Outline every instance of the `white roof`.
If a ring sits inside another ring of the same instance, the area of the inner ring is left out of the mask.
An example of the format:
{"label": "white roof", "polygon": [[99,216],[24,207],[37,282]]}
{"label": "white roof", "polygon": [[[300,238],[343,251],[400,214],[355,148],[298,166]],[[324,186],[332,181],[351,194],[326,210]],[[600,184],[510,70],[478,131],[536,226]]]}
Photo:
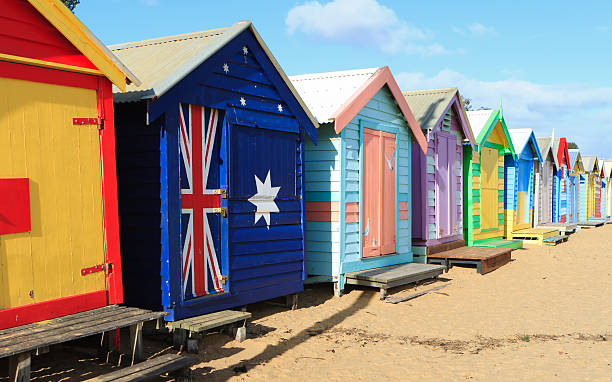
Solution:
{"label": "white roof", "polygon": [[513,145],[516,151],[517,155],[521,153],[524,149],[532,133],[532,129],[526,128],[520,129],[508,129],[509,134],[511,138]]}
{"label": "white roof", "polygon": [[477,139],[485,124],[490,117],[494,110],[478,110],[476,111],[467,111],[468,119],[474,135],[474,138]]}
{"label": "white roof", "polygon": [[321,73],[307,74],[293,76],[289,76],[289,79],[316,119],[320,123],[330,122],[331,116],[363,85],[379,68],[363,69]]}

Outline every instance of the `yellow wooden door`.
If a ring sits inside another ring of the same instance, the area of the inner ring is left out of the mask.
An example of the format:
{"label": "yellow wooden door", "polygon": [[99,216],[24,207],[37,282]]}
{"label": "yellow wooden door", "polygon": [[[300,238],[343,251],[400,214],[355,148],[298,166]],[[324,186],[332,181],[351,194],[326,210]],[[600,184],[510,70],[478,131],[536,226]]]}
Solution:
{"label": "yellow wooden door", "polygon": [[31,232],[0,235],[0,310],[105,289],[105,276],[104,271],[81,276],[81,269],[104,263],[103,229],[99,132],[96,125],[73,126],[72,117],[98,117],[96,92],[92,90],[0,78],[0,178],[29,178],[30,184]]}
{"label": "yellow wooden door", "polygon": [[498,166],[498,153],[496,149],[487,147],[483,147],[481,151],[481,229],[489,229],[498,228],[498,189],[499,185]]}

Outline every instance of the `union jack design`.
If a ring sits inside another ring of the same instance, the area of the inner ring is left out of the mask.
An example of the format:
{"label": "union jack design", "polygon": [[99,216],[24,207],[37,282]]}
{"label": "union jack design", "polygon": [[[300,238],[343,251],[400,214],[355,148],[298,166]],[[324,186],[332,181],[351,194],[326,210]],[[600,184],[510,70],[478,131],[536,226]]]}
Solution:
{"label": "union jack design", "polygon": [[212,155],[215,145],[219,121],[219,111],[215,109],[192,105],[179,105],[180,115],[180,149],[182,157],[181,163],[187,180],[181,182],[181,209],[184,223],[188,217],[187,228],[183,232],[182,269],[183,291],[185,297],[195,297],[223,291],[220,269],[210,224],[209,217],[215,222],[218,218],[214,214],[219,213],[220,197],[218,190],[208,189]]}

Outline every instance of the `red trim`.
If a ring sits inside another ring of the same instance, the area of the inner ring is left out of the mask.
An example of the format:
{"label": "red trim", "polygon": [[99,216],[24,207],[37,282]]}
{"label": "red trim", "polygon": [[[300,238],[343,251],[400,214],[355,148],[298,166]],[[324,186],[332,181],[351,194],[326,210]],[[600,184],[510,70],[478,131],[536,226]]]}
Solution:
{"label": "red trim", "polygon": [[58,85],[76,87],[94,90],[98,90],[98,76],[84,74],[65,71],[22,64],[0,61],[0,77]]}
{"label": "red trim", "polygon": [[11,178],[9,179],[0,179],[0,195],[3,195],[0,199],[0,235],[16,233],[27,232],[31,230],[30,195],[28,178]]}
{"label": "red trim", "polygon": [[411,130],[415,139],[425,154],[427,150],[427,143],[420,126],[410,109],[400,89],[391,73],[389,68],[386,66],[379,69],[360,87],[357,90],[332,116],[335,122],[335,131],[339,134],[342,130],[359,112],[384,85],[388,86]]}
{"label": "red trim", "polygon": [[98,109],[100,118],[103,118],[103,127],[100,131],[100,148],[102,172],[102,191],[103,205],[104,237],[106,256],[106,261],[113,264],[107,273],[107,280],[108,300],[109,304],[117,304],[123,302],[122,272],[121,265],[119,234],[118,207],[115,141],[115,134],[113,112],[112,85],[108,79],[99,77]]}
{"label": "red trim", "polygon": [[399,204],[399,210],[398,215],[399,220],[406,220],[410,219],[409,209],[408,206],[408,202],[404,201],[400,201]]}
{"label": "red trim", "polygon": [[60,298],[43,302],[26,305],[18,307],[0,310],[0,330],[50,319],[102,307],[107,305],[106,290],[99,291]]}
{"label": "red trim", "polygon": [[360,203],[356,202],[345,203],[345,223],[358,223],[359,221],[359,204]]}
{"label": "red trim", "polygon": [[[572,167],[571,168],[569,153],[566,139],[565,137],[561,137],[559,143],[559,145],[558,152],[556,153],[558,161],[560,166],[564,163],[565,163],[569,171]],[[564,159],[565,156],[565,161]]]}
{"label": "red trim", "polygon": [[332,222],[339,222],[339,202],[308,201],[307,201],[305,206],[306,210],[306,221]]}

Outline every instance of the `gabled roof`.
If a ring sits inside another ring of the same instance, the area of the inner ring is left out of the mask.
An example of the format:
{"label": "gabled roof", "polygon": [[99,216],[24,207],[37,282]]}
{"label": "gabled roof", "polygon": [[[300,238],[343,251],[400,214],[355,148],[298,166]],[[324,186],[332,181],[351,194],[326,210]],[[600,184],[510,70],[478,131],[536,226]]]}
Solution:
{"label": "gabled roof", "polygon": [[409,107],[389,69],[387,66],[381,68],[341,71],[290,76],[291,80],[315,115],[320,123],[333,122],[336,133],[340,133],[382,87],[386,85],[392,94],[404,118],[407,122],[416,140],[424,153],[427,149],[427,143],[420,126]]}
{"label": "gabled roof", "polygon": [[537,137],[536,139],[538,143],[542,155],[543,161],[547,159],[549,154],[553,158],[553,162],[556,168],[559,168],[559,163],[558,158],[556,154],[553,149],[552,137]]}
{"label": "gabled roof", "polygon": [[596,170],[598,170],[597,161],[597,157],[594,155],[583,155],[582,158],[584,169],[587,172],[592,172]]}
{"label": "gabled roof", "polygon": [[518,155],[529,149],[535,158],[540,162],[542,162],[542,156],[536,139],[532,129],[525,128],[521,129],[508,129],[511,138],[517,154]]}
{"label": "gabled roof", "polygon": [[557,157],[559,164],[561,165],[563,157],[565,157],[568,163],[567,164],[568,169],[571,169],[571,160],[569,156],[568,149],[567,141],[565,137],[555,138],[553,145],[553,152]]}
{"label": "gabled roof", "polygon": [[604,177],[609,178],[612,176],[612,160],[604,160],[602,165]]}
{"label": "gabled roof", "polygon": [[442,89],[407,91],[402,92],[413,114],[419,123],[422,130],[426,134],[434,129],[440,124],[451,107],[455,105],[465,138],[474,146],[475,140],[457,88],[445,88]]}
{"label": "gabled roof", "polygon": [[102,42],[98,40],[72,12],[59,0],[27,0],[31,5],[44,17],[77,49],[84,55],[118,88],[123,92],[126,87],[126,83],[140,84],[139,80]]}
{"label": "gabled roof", "polygon": [[573,163],[572,169],[577,166],[579,172],[583,172],[584,171],[584,167],[580,153],[579,149],[569,149],[568,151],[571,163]]}
{"label": "gabled roof", "polygon": [[314,126],[318,127],[316,120],[307,107],[270,51],[267,46],[250,21],[240,21],[229,27],[127,43],[109,46],[111,50],[139,75],[142,81],[139,85],[135,84],[128,86],[126,93],[113,95],[115,102],[132,102],[161,96],[245,30],[251,31],[273,65]]}
{"label": "gabled roof", "polygon": [[516,152],[503,116],[502,109],[491,110],[489,109],[485,110],[469,111],[467,113],[469,121],[471,127],[476,140],[475,143],[480,147],[485,143],[498,122],[500,123],[511,153],[515,156]]}

